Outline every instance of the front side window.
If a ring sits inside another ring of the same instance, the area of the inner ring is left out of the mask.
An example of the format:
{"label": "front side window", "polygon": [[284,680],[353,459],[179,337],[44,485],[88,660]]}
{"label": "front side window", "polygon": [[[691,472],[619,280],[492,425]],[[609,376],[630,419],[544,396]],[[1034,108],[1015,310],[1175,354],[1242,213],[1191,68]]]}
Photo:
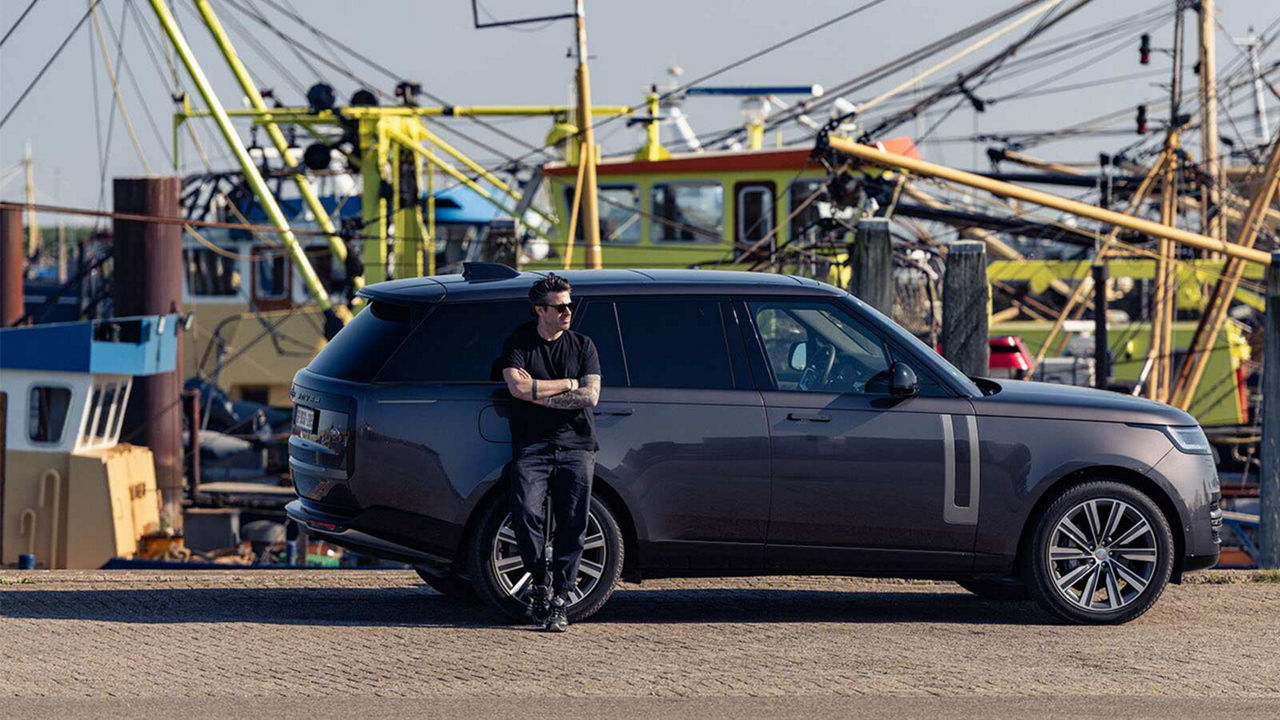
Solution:
{"label": "front side window", "polygon": [[843,309],[829,303],[804,301],[760,301],[748,303],[762,343],[776,389],[790,391],[836,393],[882,393],[887,391],[887,371],[892,363],[885,345],[859,321]]}
{"label": "front side window", "polygon": [[724,216],[724,188],[719,182],[701,181],[672,183],[655,183],[651,189],[652,222],[651,227],[652,239],[659,242],[719,242],[723,239]]}
{"label": "front side window", "polygon": [[677,300],[634,300],[615,303],[631,387],[709,389],[733,389],[733,377],[725,334],[718,302],[713,299],[690,298]]}
{"label": "front side window", "polygon": [[[620,185],[618,186],[600,186],[598,193],[598,208],[600,235],[601,242],[618,244],[637,243],[641,240],[640,190],[634,185]],[[571,211],[575,187],[570,186],[565,189],[565,206]],[[579,242],[585,240],[580,208],[575,239]]]}
{"label": "front side window", "polygon": [[54,444],[60,441],[68,412],[71,398],[71,390],[61,387],[36,386],[30,390],[28,409],[28,436],[31,442]]}
{"label": "front side window", "polygon": [[446,304],[436,308],[421,322],[377,376],[378,382],[408,382],[461,383],[501,381],[501,371],[498,365],[505,339],[519,325],[534,321],[530,304],[527,300],[496,302]]}

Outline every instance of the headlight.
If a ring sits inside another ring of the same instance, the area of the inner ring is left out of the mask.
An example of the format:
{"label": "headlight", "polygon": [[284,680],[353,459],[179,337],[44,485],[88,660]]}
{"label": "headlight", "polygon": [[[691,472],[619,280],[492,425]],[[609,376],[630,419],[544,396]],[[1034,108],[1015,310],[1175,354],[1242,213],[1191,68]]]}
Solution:
{"label": "headlight", "polygon": [[1193,454],[1211,454],[1210,444],[1201,427],[1197,425],[1192,426],[1163,426],[1163,430],[1177,449],[1184,453]]}

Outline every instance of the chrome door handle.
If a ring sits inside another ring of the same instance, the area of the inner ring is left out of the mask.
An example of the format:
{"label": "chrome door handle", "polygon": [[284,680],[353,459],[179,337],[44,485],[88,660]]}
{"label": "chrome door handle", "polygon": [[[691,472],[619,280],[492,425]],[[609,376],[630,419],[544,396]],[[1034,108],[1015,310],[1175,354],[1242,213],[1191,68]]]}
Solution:
{"label": "chrome door handle", "polygon": [[793,412],[787,414],[787,419],[793,421],[829,422],[831,421],[831,417],[815,413],[799,413]]}

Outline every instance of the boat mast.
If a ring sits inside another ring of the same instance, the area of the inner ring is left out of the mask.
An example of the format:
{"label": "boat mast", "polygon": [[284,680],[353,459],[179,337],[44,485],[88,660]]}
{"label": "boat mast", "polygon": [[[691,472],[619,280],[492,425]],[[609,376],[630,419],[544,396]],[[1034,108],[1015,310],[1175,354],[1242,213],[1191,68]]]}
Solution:
{"label": "boat mast", "polygon": [[327,290],[316,274],[276,200],[234,128],[226,111],[213,89],[164,0],[150,0],[153,10],[214,118],[225,141],[240,165],[242,172],[266,214],[280,234],[284,245],[312,296],[325,315],[325,335],[332,338],[350,318],[350,313],[345,306],[333,306]]}
{"label": "boat mast", "polygon": [[592,125],[591,96],[588,69],[588,58],[584,0],[576,0],[576,32],[578,65],[576,74],[578,98],[578,116],[580,135],[578,162],[583,163],[582,182],[579,187],[582,194],[582,213],[581,220],[584,238],[584,258],[586,267],[590,269],[600,269],[602,265],[598,216],[598,192],[594,133]]}

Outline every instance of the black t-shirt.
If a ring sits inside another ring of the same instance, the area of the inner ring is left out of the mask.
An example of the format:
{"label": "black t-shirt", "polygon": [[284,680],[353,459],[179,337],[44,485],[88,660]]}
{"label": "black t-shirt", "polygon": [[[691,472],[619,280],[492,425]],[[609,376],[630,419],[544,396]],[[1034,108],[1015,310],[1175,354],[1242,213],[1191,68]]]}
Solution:
{"label": "black t-shirt", "polygon": [[[501,368],[522,368],[536,380],[581,379],[584,375],[601,373],[596,347],[589,337],[572,331],[566,331],[553,341],[547,341],[538,334],[535,322],[529,322],[516,328],[505,341],[500,364]],[[537,442],[551,441],[566,449],[598,450],[591,408],[568,410],[548,408],[528,401],[512,400],[510,423],[513,445],[518,447]]]}

